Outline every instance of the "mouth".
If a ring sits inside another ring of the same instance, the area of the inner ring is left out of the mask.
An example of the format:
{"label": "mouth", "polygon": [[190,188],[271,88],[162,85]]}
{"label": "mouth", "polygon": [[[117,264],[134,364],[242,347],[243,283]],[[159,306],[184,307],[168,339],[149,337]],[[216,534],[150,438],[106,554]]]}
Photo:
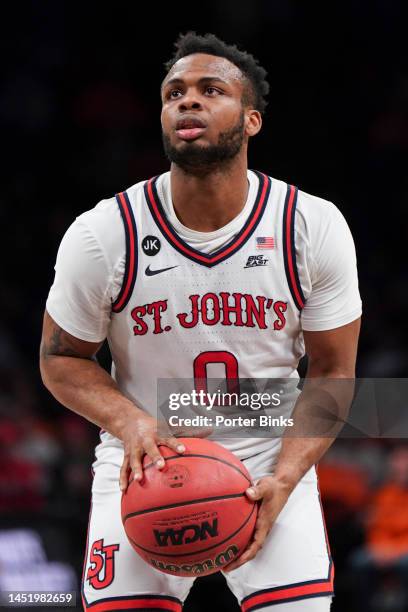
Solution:
{"label": "mouth", "polygon": [[176,133],[178,137],[182,140],[189,141],[194,140],[201,136],[204,132],[206,128],[205,123],[201,120],[195,117],[191,117],[189,118],[184,118],[179,120],[176,125]]}

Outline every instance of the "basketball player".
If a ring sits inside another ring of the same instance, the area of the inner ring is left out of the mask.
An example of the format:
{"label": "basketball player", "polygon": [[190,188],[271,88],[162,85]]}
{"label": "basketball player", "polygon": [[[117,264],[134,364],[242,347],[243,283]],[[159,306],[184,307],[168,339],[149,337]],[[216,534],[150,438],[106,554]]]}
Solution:
{"label": "basketball player", "polygon": [[[180,37],[161,87],[163,147],[171,165],[168,173],[136,184],[78,217],[62,240],[57,259],[55,280],[46,303],[41,352],[41,371],[45,385],[61,403],[101,427],[101,442],[96,450],[91,512],[83,580],[83,607],[96,612],[124,609],[180,611],[194,579],[164,574],[150,567],[134,552],[126,538],[120,518],[120,500],[129,478],[142,479],[141,459],[146,452],[160,470],[164,467],[160,444],[183,454],[184,449],[175,438],[157,429],[157,378],[192,378],[203,372],[219,378],[237,371],[240,378],[297,378],[297,365],[305,350],[309,357],[308,378],[353,379],[361,309],[353,241],[345,221],[338,209],[331,203],[247,167],[248,141],[260,131],[267,92],[266,73],[252,56],[209,35],[203,37],[190,33]],[[330,444],[332,439],[293,436],[282,439],[251,438],[225,439],[225,445],[247,465],[254,482],[246,494],[261,504],[254,539],[242,556],[223,573],[244,612],[260,609],[276,612],[327,612],[333,593],[333,567],[326,539],[314,467]],[[97,363],[95,356],[107,337],[114,362],[111,377]],[[301,412],[303,392],[295,408]]]}

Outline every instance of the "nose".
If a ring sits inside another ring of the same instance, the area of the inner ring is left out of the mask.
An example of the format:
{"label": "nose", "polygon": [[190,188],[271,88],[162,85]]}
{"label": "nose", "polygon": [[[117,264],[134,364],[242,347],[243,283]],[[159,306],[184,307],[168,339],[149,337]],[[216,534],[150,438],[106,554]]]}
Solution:
{"label": "nose", "polygon": [[202,106],[196,94],[187,92],[180,101],[179,106],[179,111],[200,110]]}

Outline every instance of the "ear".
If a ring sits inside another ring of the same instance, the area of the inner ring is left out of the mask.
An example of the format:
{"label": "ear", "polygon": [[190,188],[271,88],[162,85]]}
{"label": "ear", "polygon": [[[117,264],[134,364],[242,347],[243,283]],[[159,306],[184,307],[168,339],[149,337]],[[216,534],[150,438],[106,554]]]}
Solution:
{"label": "ear", "polygon": [[262,117],[260,112],[252,109],[245,110],[245,132],[249,137],[254,136],[259,132],[262,126]]}

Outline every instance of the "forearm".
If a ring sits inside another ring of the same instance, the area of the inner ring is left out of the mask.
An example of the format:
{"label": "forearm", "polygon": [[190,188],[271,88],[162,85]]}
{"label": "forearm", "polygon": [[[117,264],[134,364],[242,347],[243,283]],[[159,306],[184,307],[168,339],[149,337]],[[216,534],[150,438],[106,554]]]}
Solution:
{"label": "forearm", "polygon": [[112,377],[94,360],[78,357],[54,355],[42,356],[40,364],[42,378],[45,385],[55,398],[62,404],[120,439],[123,439],[123,428],[126,421],[131,415],[135,416],[142,411],[120,391]]}
{"label": "forearm", "polygon": [[337,372],[325,372],[324,376],[313,378],[306,378],[304,387],[297,401],[292,415],[293,421],[293,426],[286,429],[282,442],[281,449],[275,471],[275,477],[291,489],[293,488],[313,465],[317,464],[339,434],[347,417],[354,390],[354,381],[353,374],[344,375]]}
{"label": "forearm", "polygon": [[316,465],[334,441],[334,438],[283,438],[282,445],[275,471],[275,477],[292,490],[313,465]]}
{"label": "forearm", "polygon": [[95,358],[102,345],[102,341],[90,342],[82,340],[70,334],[58,325],[45,310],[40,351],[40,368],[44,384],[60,403],[122,440],[124,449],[123,461],[120,471],[120,487],[123,492],[126,488],[130,477],[140,480],[143,476],[143,457],[146,453],[159,470],[164,468],[165,462],[158,445],[164,444],[178,453],[184,452],[185,447],[167,431],[159,427],[157,420],[139,408],[120,391],[112,377],[99,365]]}

